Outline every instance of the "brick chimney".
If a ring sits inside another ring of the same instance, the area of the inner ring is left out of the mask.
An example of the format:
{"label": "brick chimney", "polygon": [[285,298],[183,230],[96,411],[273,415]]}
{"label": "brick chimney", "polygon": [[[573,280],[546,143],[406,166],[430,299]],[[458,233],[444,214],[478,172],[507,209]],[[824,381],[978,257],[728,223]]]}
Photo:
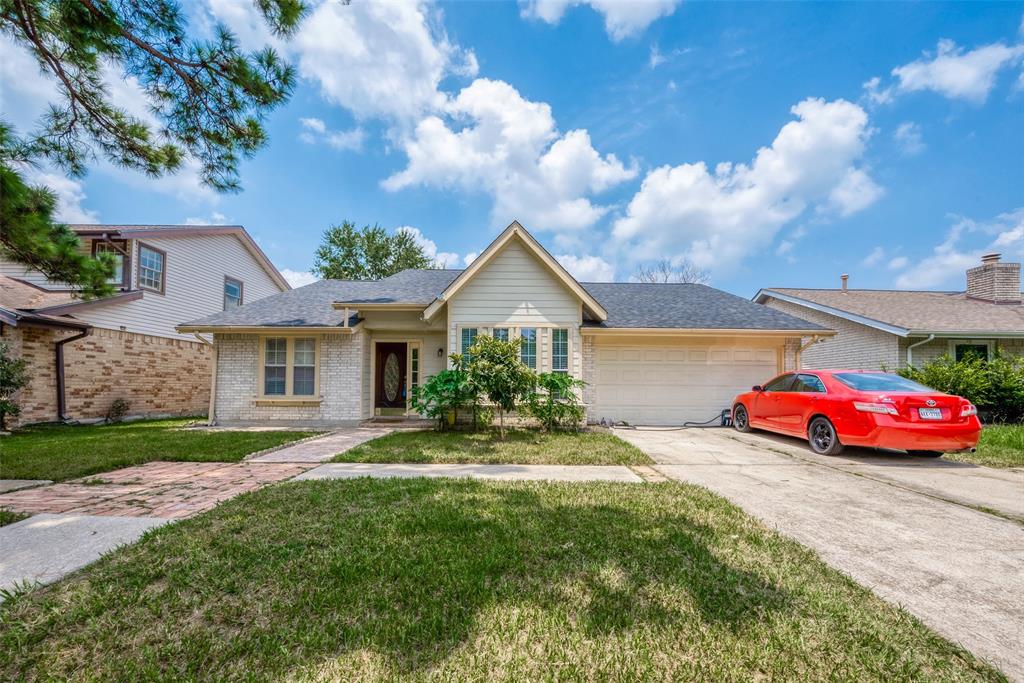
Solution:
{"label": "brick chimney", "polygon": [[1022,304],[1021,287],[1021,264],[1001,262],[1001,253],[990,253],[982,256],[981,265],[967,270],[967,289],[966,293],[968,297],[999,304]]}

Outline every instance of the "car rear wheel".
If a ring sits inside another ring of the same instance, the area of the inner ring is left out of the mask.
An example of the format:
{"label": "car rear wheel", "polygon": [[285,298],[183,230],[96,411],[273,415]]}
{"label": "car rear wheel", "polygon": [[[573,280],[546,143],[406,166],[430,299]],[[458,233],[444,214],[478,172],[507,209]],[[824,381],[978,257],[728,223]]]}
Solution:
{"label": "car rear wheel", "polygon": [[834,427],[828,419],[823,417],[816,417],[811,422],[808,428],[808,439],[811,449],[816,453],[823,455],[836,455],[840,453],[843,447],[839,440]]}
{"label": "car rear wheel", "polygon": [[908,450],[908,454],[912,456],[923,457],[936,458],[941,457],[944,453],[940,451],[918,450]]}
{"label": "car rear wheel", "polygon": [[733,418],[733,425],[736,430],[745,433],[752,431],[749,422],[749,416],[746,409],[741,403],[734,407]]}

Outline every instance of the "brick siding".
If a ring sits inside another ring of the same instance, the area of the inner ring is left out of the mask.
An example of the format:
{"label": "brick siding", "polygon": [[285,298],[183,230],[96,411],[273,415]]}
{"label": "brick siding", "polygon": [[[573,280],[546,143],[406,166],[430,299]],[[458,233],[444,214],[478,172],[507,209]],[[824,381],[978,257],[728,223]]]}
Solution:
{"label": "brick siding", "polygon": [[[68,344],[64,347],[66,412],[70,419],[88,421],[104,418],[115,398],[128,401],[128,416],[205,415],[208,408],[212,356],[209,347],[200,343],[104,329],[94,329],[90,336]],[[56,388],[55,343],[77,332],[24,326],[13,328],[5,326],[4,336],[15,354],[27,360],[31,382],[16,396],[23,412],[11,426],[58,420]]]}

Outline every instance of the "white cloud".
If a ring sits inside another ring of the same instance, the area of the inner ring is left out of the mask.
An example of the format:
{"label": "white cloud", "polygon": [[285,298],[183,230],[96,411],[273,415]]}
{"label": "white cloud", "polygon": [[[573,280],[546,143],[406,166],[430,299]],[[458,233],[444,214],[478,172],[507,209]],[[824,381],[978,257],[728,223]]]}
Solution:
{"label": "white cloud", "polygon": [[893,136],[902,153],[908,156],[916,155],[924,151],[926,147],[923,141],[920,127],[917,123],[911,122],[905,122],[900,124],[894,132]]}
{"label": "white cloud", "polygon": [[23,171],[25,182],[31,185],[41,185],[50,189],[55,195],[57,199],[57,208],[54,216],[57,220],[68,223],[99,223],[99,216],[96,211],[85,208],[83,204],[87,197],[82,183],[55,172],[42,171],[32,168],[28,168]]}
{"label": "white cloud", "polygon": [[463,259],[463,265],[467,267],[473,263],[480,254],[477,252],[470,252],[465,255]]}
{"label": "white cloud", "polygon": [[319,281],[320,278],[308,271],[297,271],[289,269],[283,269],[279,272],[293,288],[301,287]]}
{"label": "white cloud", "polygon": [[650,48],[649,61],[649,65],[652,70],[667,61],[666,57],[661,53],[657,44],[652,44]]}
{"label": "white cloud", "polygon": [[869,268],[878,265],[885,257],[886,252],[884,248],[880,246],[876,246],[862,261],[862,265]]}
{"label": "white cloud", "polygon": [[184,220],[186,225],[225,225],[229,223],[228,218],[221,212],[214,211],[207,217],[188,217]]}
{"label": "white cloud", "polygon": [[407,167],[383,181],[384,188],[393,191],[416,185],[486,191],[494,197],[493,221],[502,225],[517,217],[534,230],[577,230],[590,226],[608,211],[608,207],[591,203],[590,197],[636,176],[636,166],[626,167],[612,154],[601,156],[593,147],[585,129],[559,134],[549,104],[525,100],[514,87],[502,81],[477,79],[446,106],[447,121],[439,115],[425,117],[401,144],[409,159]]}
{"label": "white cloud", "polygon": [[950,39],[939,40],[935,55],[927,54],[922,58],[891,70],[897,81],[897,87],[901,92],[933,91],[952,99],[961,99],[978,104],[984,103],[995,84],[996,75],[1003,68],[1019,62],[1024,55],[1024,45],[1009,46],[999,43],[985,45],[967,52]]}
{"label": "white cloud", "polygon": [[567,254],[555,256],[556,260],[580,282],[610,282],[614,280],[615,272],[614,266],[598,256],[589,255],[579,256]]}
{"label": "white cloud", "polygon": [[526,18],[539,19],[550,24],[559,23],[568,7],[586,5],[603,15],[606,32],[615,42],[642,32],[649,25],[661,17],[671,15],[681,0],[520,0],[521,15]]}
{"label": "white cloud", "polygon": [[906,267],[909,263],[909,258],[904,256],[893,257],[888,263],[887,266],[890,270],[900,270]]}
{"label": "white cloud", "polygon": [[300,122],[304,129],[299,136],[300,140],[308,144],[315,145],[323,143],[339,151],[355,151],[361,149],[365,138],[365,132],[359,127],[343,131],[335,131],[328,129],[324,121],[318,118],[299,118]]}
{"label": "white cloud", "polygon": [[434,263],[434,267],[443,268],[457,268],[462,259],[457,253],[439,251],[435,242],[427,237],[417,228],[410,226],[402,226],[397,228],[395,232],[405,232],[410,234],[418,245],[422,248],[427,257],[431,259]]}
{"label": "white cloud", "polygon": [[[897,269],[910,266],[896,278],[896,287],[914,289],[924,289],[942,286],[962,286],[966,269],[978,265],[983,254],[993,251],[1000,251],[1017,260],[1024,255],[1024,206],[1002,214],[990,221],[980,222],[965,218],[959,219],[950,229],[945,240],[934,248],[931,254],[911,265],[907,262],[893,267]],[[971,236],[974,243],[970,248],[962,245]]]}
{"label": "white cloud", "polygon": [[865,94],[869,101],[875,104],[887,104],[894,99],[893,87],[891,86],[884,88],[881,87],[881,78],[876,76],[863,83],[863,87]]}
{"label": "white cloud", "polygon": [[790,109],[797,119],[784,125],[770,146],[759,149],[751,164],[721,163],[711,172],[704,162],[665,166],[650,171],[629,204],[625,215],[614,223],[613,236],[629,259],[640,261],[657,258],[685,256],[702,268],[731,267],[750,254],[763,252],[781,228],[814,207],[824,218],[833,211],[846,216],[866,207],[880,196],[881,190],[859,165],[870,132],[867,113],[860,107],[844,100],[806,99]]}

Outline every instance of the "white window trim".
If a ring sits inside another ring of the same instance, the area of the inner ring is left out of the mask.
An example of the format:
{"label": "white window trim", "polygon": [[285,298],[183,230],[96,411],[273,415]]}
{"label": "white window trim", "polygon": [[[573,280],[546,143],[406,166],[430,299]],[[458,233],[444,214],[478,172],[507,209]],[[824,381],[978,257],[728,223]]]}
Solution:
{"label": "white window trim", "polygon": [[[258,336],[259,351],[257,401],[282,402],[319,403],[321,399],[320,392],[321,347],[319,335],[286,334],[270,334]],[[313,339],[315,356],[314,365],[314,390],[312,395],[297,395],[293,393],[294,369],[294,343],[295,339]],[[266,340],[281,338],[286,339],[285,394],[265,394],[265,380]]]}
{"label": "white window trim", "polygon": [[994,356],[996,343],[995,340],[981,339],[950,339],[948,347],[950,356],[955,360],[956,358],[956,345],[985,345],[987,348],[987,360],[992,360]]}
{"label": "white window trim", "polygon": [[[574,339],[579,330],[575,324],[566,323],[536,322],[518,324],[495,322],[477,323],[467,322],[455,324],[455,347],[458,353],[462,353],[462,329],[467,328],[476,328],[478,337],[482,335],[491,336],[493,328],[508,328],[510,332],[510,340],[520,339],[522,328],[536,329],[536,366],[532,369],[538,372],[552,372],[553,356],[552,329],[567,329],[567,372],[570,376],[578,377],[574,355],[575,349]],[[452,367],[449,360],[448,368]]]}

